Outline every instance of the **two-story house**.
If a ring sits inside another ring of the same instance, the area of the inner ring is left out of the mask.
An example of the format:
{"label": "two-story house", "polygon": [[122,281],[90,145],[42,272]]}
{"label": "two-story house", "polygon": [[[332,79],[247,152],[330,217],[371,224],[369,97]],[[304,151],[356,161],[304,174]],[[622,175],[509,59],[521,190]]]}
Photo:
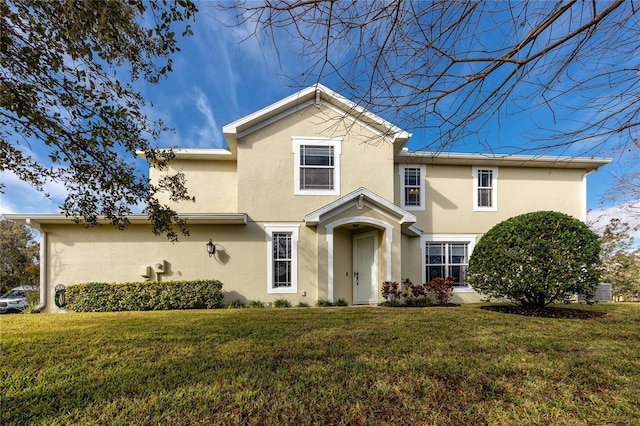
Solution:
{"label": "two-story house", "polygon": [[[258,299],[268,303],[278,298],[313,304],[322,299],[333,301],[341,298],[352,304],[374,304],[381,301],[381,282],[409,277],[415,282],[425,282],[436,276],[456,276],[454,302],[480,301],[480,296],[466,283],[466,267],[477,240],[496,223],[522,213],[540,210],[560,211],[585,221],[587,176],[611,160],[592,158],[410,152],[404,148],[411,135],[319,84],[303,90],[223,127],[228,149],[179,149],[171,169],[160,172],[151,167],[150,180],[158,179],[159,173],[184,172],[194,203],[183,203],[173,206],[190,224],[190,235],[175,243],[151,233],[146,216],[132,214],[130,228],[120,232],[107,224],[87,229],[58,214],[5,215],[10,219],[28,223],[41,231],[42,299],[46,311],[55,311],[54,287],[85,282],[112,282],[214,278],[224,282],[225,301]],[[215,246],[215,255],[209,256],[206,244],[211,240]]]}

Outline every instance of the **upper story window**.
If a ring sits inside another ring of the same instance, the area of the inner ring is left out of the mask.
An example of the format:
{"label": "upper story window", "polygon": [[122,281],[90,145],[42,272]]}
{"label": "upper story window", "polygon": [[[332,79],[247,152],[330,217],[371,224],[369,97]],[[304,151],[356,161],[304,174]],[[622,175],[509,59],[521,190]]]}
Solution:
{"label": "upper story window", "polygon": [[401,186],[400,195],[401,207],[407,210],[424,210],[425,200],[425,187],[426,165],[400,165],[399,169]]}
{"label": "upper story window", "polygon": [[299,237],[299,225],[265,225],[267,248],[267,293],[297,293],[297,245]]}
{"label": "upper story window", "polygon": [[474,184],[473,195],[474,211],[497,211],[497,188],[498,168],[491,168],[473,167],[472,172]]}
{"label": "upper story window", "polygon": [[315,138],[309,138],[293,137],[294,165],[294,195],[340,195],[340,167],[341,139]]}

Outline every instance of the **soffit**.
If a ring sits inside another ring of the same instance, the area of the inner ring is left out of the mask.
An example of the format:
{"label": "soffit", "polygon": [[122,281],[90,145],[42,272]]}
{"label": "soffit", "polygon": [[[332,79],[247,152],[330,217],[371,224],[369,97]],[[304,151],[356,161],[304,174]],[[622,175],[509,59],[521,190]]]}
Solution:
{"label": "soffit", "polygon": [[[246,225],[248,220],[247,214],[243,213],[224,213],[202,214],[197,213],[195,214],[179,214],[178,217],[187,221],[187,224],[236,225]],[[3,218],[20,223],[24,223],[36,227],[40,225],[68,225],[77,223],[73,218],[62,214],[4,214]],[[133,214],[125,216],[132,224],[149,224],[148,216],[144,214]],[[103,224],[107,224],[111,222],[103,217],[98,217],[98,223]]]}
{"label": "soffit", "polygon": [[395,163],[410,163],[432,165],[452,165],[489,166],[552,168],[576,169],[591,170],[596,169],[612,162],[611,158],[583,157],[557,156],[547,156],[496,154],[447,153],[428,152],[416,151],[412,152],[402,151],[395,156]]}

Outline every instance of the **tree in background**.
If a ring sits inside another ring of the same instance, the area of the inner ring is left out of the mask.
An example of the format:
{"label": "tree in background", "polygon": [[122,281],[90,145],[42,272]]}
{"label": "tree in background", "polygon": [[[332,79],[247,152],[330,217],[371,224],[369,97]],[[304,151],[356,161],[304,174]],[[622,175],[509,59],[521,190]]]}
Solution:
{"label": "tree in background", "polygon": [[[424,149],[440,151],[469,142],[482,145],[487,152],[505,149],[511,152],[554,153],[570,151],[574,155],[623,155],[628,159],[627,180],[638,180],[636,157],[640,143],[637,133],[640,126],[640,71],[637,54],[640,49],[640,4],[633,1],[524,1],[520,2],[436,0],[432,1],[386,0],[359,2],[324,0],[276,0],[262,3],[239,1],[231,6],[218,6],[235,15],[228,25],[239,27],[277,55],[301,54],[303,67],[299,75],[289,75],[295,84],[304,86],[327,79],[339,82],[336,89],[361,106],[415,132],[424,130]],[[511,126],[524,126],[518,141],[501,142],[487,125],[494,118],[503,119]],[[630,185],[619,197],[639,198],[638,186]],[[529,128],[536,129],[535,136],[529,136]]]}
{"label": "tree in background", "polygon": [[[119,228],[126,227],[132,207],[143,201],[156,234],[165,233],[172,239],[177,238],[176,227],[186,233],[185,223],[169,207],[158,202],[156,196],[160,192],[167,192],[173,201],[190,200],[181,175],[166,178],[154,186],[136,172],[134,162],[136,151],[143,151],[153,166],[162,168],[173,158],[172,153],[150,148],[149,142],[166,129],[161,122],[151,122],[143,112],[146,104],[141,94],[132,87],[132,82],[142,79],[155,84],[172,70],[171,55],[179,50],[175,34],[177,23],[194,20],[197,9],[191,0],[155,0],[147,1],[1,0],[0,5],[0,171],[10,171],[42,192],[46,182],[62,182],[68,193],[61,211],[89,225],[95,224],[99,215],[103,215]],[[37,156],[47,156],[54,166],[44,167]],[[183,36],[192,34],[189,24],[181,26]]]}
{"label": "tree in background", "polygon": [[540,211],[512,217],[496,225],[483,235],[475,247],[469,261],[468,273],[469,281],[475,290],[493,298],[506,298],[525,307],[541,307],[577,294],[583,294],[587,300],[592,300],[599,282],[600,268],[600,238],[581,221],[562,213],[547,211]]}
{"label": "tree in background", "polygon": [[0,295],[15,287],[26,285],[39,286],[39,244],[35,241],[34,236],[30,228],[24,225],[1,219],[0,220]]}
{"label": "tree in background", "polygon": [[612,218],[603,231],[601,237],[602,251],[601,255],[603,268],[602,277],[603,281],[611,284],[614,297],[620,300],[636,300],[640,298],[640,250],[633,251],[634,244],[633,237],[630,236],[631,226],[627,223],[622,221],[618,218]]}

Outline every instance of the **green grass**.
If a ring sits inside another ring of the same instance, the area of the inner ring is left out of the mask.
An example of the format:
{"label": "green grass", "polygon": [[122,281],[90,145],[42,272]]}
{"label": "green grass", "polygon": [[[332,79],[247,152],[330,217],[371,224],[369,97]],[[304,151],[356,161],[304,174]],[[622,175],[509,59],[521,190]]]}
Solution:
{"label": "green grass", "polygon": [[640,306],[629,304],[602,304],[584,308],[608,311],[609,317],[591,320],[566,320],[523,317],[481,310],[478,306],[435,308],[248,309],[236,310],[141,312],[53,315],[8,315],[0,317],[0,425],[21,424],[173,424],[410,424],[466,425],[473,424],[511,425],[530,424],[569,425],[639,424],[640,420]]}

